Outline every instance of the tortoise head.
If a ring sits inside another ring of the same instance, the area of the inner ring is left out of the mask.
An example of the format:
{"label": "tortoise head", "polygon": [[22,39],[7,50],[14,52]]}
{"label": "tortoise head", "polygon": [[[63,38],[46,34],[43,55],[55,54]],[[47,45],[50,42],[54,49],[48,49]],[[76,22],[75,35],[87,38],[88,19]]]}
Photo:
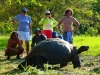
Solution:
{"label": "tortoise head", "polygon": [[81,46],[77,51],[76,53],[77,55],[83,52],[88,50],[89,48],[89,46]]}
{"label": "tortoise head", "polygon": [[78,55],[74,54],[76,55],[73,55],[71,61],[72,59],[73,68],[76,68],[81,67],[81,61]]}

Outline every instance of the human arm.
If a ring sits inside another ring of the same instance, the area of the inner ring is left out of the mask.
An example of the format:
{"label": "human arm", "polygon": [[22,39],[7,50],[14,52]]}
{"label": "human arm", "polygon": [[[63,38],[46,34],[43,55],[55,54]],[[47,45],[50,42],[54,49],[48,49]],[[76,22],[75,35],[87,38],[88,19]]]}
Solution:
{"label": "human arm", "polygon": [[12,19],[12,22],[17,25],[18,25],[18,22],[16,20]]}
{"label": "human arm", "polygon": [[48,38],[43,34],[41,34],[42,40],[46,40]]}
{"label": "human arm", "polygon": [[34,47],[35,43],[35,35],[32,39],[31,49]]}
{"label": "human arm", "polygon": [[76,30],[80,25],[80,23],[74,18],[72,18],[74,23],[75,23],[76,26],[75,27],[72,32],[75,32]]}
{"label": "human arm", "polygon": [[63,33],[63,32],[60,27],[60,26],[63,21],[63,19],[61,19],[58,23],[57,25],[60,32]]}
{"label": "human arm", "polygon": [[29,31],[31,36],[32,32],[32,24],[31,26],[32,21],[30,15],[29,17]]}
{"label": "human arm", "polygon": [[17,39],[17,43],[19,47],[22,47],[21,42],[18,37]]}
{"label": "human arm", "polygon": [[55,27],[57,25],[57,21],[53,18],[52,19],[53,23],[53,27]]}
{"label": "human arm", "polygon": [[32,27],[30,22],[29,27],[30,32],[29,30],[31,36],[32,32]]}
{"label": "human arm", "polygon": [[17,25],[18,25],[18,21],[17,20],[19,19],[19,15],[15,16],[12,20],[13,23]]}
{"label": "human arm", "polygon": [[45,19],[43,18],[42,18],[39,23],[41,26],[43,24]]}
{"label": "human arm", "polygon": [[[12,47],[11,43],[12,43],[11,37],[8,41],[7,48],[9,50],[17,52],[19,51],[15,48],[17,47]],[[17,44],[13,45],[16,46],[16,45]]]}

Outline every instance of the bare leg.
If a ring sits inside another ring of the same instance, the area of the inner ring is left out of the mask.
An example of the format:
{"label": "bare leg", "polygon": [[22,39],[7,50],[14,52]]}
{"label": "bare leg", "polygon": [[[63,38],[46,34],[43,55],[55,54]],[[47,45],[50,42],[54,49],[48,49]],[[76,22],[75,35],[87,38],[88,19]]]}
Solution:
{"label": "bare leg", "polygon": [[17,59],[20,59],[20,54],[22,54],[24,50],[24,48],[19,46],[18,45],[17,50],[18,48]]}
{"label": "bare leg", "polygon": [[[20,40],[21,44],[22,47],[23,45],[23,40]],[[24,57],[24,52],[23,50],[22,57]]]}
{"label": "bare leg", "polygon": [[60,64],[60,66],[61,68],[65,66],[67,66],[68,62],[69,61],[65,61],[65,62]]}
{"label": "bare leg", "polygon": [[29,41],[25,41],[26,47],[26,53],[28,56],[29,52]]}
{"label": "bare leg", "polygon": [[35,62],[37,66],[37,70],[38,69],[45,71],[44,65],[45,61],[44,58],[40,57],[42,56],[38,56],[34,58]]}

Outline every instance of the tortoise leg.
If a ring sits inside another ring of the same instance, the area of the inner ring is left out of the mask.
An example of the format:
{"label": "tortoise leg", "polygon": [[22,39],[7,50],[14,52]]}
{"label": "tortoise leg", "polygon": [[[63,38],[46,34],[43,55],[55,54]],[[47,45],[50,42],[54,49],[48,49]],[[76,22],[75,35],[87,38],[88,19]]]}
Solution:
{"label": "tortoise leg", "polygon": [[37,65],[35,64],[33,58],[29,58],[31,59],[26,60],[20,64],[18,66],[19,69],[23,69],[29,65],[34,67],[35,66]]}
{"label": "tortoise leg", "polygon": [[60,64],[60,68],[67,66],[68,62],[69,61],[65,61],[65,62]]}
{"label": "tortoise leg", "polygon": [[26,61],[23,62],[18,65],[19,70],[20,69],[24,69],[26,62]]}
{"label": "tortoise leg", "polygon": [[74,55],[72,59],[73,68],[76,68],[81,67],[81,61],[78,55]]}
{"label": "tortoise leg", "polygon": [[35,59],[34,59],[37,66],[37,69],[40,69],[45,71],[44,65],[45,61],[45,59],[41,56],[36,56]]}

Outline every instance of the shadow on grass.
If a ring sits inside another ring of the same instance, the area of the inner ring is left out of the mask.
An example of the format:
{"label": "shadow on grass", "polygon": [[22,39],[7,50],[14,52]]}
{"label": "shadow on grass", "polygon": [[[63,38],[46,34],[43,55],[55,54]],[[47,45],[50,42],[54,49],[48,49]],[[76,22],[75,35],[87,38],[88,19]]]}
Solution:
{"label": "shadow on grass", "polygon": [[16,68],[17,69],[14,69],[10,71],[3,73],[0,74],[2,75],[13,75],[22,73],[24,70],[20,70]]}
{"label": "shadow on grass", "polygon": [[94,72],[96,72],[94,73],[100,74],[100,66],[95,68],[89,71]]}
{"label": "shadow on grass", "polygon": [[12,59],[6,60],[8,59],[3,59],[1,60],[0,61],[1,62],[5,62],[5,64],[9,64],[14,63],[19,64],[20,61],[20,63],[24,61],[24,59]]}

